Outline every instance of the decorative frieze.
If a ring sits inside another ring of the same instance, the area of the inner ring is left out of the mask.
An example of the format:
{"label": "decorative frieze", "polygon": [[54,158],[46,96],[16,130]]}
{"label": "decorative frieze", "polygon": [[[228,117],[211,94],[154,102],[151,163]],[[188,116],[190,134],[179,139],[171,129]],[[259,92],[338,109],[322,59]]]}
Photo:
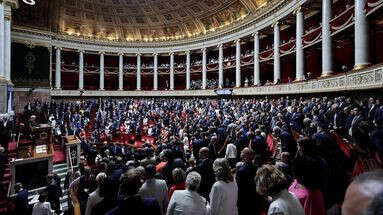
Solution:
{"label": "decorative frieze", "polygon": [[[364,70],[326,78],[309,80],[309,81],[296,82],[288,84],[284,84],[269,86],[238,88],[233,89],[233,96],[255,95],[274,95],[297,94],[346,91],[351,90],[359,90],[381,88],[383,87],[383,66],[379,67],[374,67]],[[84,91],[82,95],[79,90],[51,90],[51,96],[56,97],[72,97],[70,96],[95,97],[101,96],[110,97],[174,97],[203,96],[217,96],[214,90],[184,90],[162,91]]]}

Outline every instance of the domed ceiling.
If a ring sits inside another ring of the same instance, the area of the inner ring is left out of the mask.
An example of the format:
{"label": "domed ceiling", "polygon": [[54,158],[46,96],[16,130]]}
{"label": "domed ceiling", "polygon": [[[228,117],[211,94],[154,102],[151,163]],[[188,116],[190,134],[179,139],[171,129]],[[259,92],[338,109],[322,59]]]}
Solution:
{"label": "domed ceiling", "polygon": [[36,5],[32,6],[21,3],[20,8],[14,11],[13,18],[15,25],[39,29],[49,31],[63,35],[68,35],[91,39],[122,41],[162,41],[182,39],[210,33],[223,29],[228,26],[231,26],[250,15],[254,14],[261,7],[266,5],[269,0],[48,0],[36,0]]}

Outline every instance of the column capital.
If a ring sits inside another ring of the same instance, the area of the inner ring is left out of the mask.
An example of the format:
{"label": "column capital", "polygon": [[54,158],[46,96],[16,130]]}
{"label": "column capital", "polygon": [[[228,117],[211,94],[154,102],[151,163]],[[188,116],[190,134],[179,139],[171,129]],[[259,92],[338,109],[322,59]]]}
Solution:
{"label": "column capital", "polygon": [[295,10],[294,8],[293,14],[295,15],[299,13],[300,12],[302,12],[302,7],[299,5]]}
{"label": "column capital", "polygon": [[98,52],[100,55],[104,55],[105,53],[105,51],[100,51]]}
{"label": "column capital", "polygon": [[9,6],[13,9],[18,9],[19,7],[19,5],[18,0],[0,0],[0,2],[3,2],[4,4]]}
{"label": "column capital", "polygon": [[158,53],[152,53],[152,56],[158,56]]}
{"label": "column capital", "polygon": [[171,56],[173,55],[174,57],[174,53],[175,52],[171,51],[168,53],[170,57]]}
{"label": "column capital", "polygon": [[217,45],[218,48],[222,48],[223,46],[223,44],[221,43]]}
{"label": "column capital", "polygon": [[77,52],[82,53],[86,52],[85,51],[84,49],[78,49]]}
{"label": "column capital", "polygon": [[62,47],[57,46],[53,47],[58,50],[62,50]]}
{"label": "column capital", "polygon": [[240,43],[241,39],[239,38],[233,41],[237,44]]}
{"label": "column capital", "polygon": [[137,57],[143,55],[140,53],[136,53],[136,55]]}
{"label": "column capital", "polygon": [[207,48],[206,50],[206,47],[205,47],[201,48],[201,50],[202,52],[206,52]]}
{"label": "column capital", "polygon": [[276,22],[275,20],[271,26],[271,27],[275,28],[273,27],[279,26],[280,23],[277,19]]}
{"label": "column capital", "polygon": [[190,50],[186,50],[185,53],[186,55],[190,55],[191,51]]}
{"label": "column capital", "polygon": [[120,56],[124,56],[124,53],[122,52],[118,52],[119,57]]}
{"label": "column capital", "polygon": [[257,31],[253,33],[252,34],[253,37],[258,36],[259,36],[259,32]]}

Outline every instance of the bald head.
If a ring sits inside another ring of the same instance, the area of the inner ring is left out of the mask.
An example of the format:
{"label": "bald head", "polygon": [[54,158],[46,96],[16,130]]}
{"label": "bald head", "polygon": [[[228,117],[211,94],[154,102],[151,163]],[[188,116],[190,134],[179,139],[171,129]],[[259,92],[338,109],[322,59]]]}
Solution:
{"label": "bald head", "polygon": [[351,183],[347,189],[342,207],[342,215],[364,215],[367,209],[375,197],[381,192],[383,192],[383,170],[376,170],[378,171],[367,172],[359,176]]}
{"label": "bald head", "polygon": [[209,149],[206,147],[202,147],[199,151],[199,157],[202,159],[204,159],[208,158],[209,153]]}

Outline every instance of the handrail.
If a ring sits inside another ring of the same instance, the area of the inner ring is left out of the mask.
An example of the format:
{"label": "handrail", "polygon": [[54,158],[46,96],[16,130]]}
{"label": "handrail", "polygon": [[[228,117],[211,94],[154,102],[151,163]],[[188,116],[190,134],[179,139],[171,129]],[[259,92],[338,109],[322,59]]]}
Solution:
{"label": "handrail", "polygon": [[70,149],[72,148],[68,147],[68,151],[67,154],[68,152],[69,162],[69,167],[73,173],[73,165],[71,155],[71,150]]}

